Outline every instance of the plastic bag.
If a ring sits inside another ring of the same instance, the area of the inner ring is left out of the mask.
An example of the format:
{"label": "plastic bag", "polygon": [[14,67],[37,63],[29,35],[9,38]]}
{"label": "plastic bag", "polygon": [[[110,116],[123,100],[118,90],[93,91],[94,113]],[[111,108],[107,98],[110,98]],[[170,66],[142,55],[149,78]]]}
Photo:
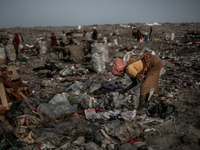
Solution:
{"label": "plastic bag", "polygon": [[6,54],[5,47],[4,46],[0,46],[0,61],[7,59],[6,58]]}
{"label": "plastic bag", "polygon": [[[134,91],[133,98],[134,104],[134,108],[138,108],[140,95],[140,87],[139,87]],[[127,87],[132,83],[131,78],[126,74],[125,73],[126,87]],[[127,93],[131,93],[129,92],[132,91],[134,87],[128,91],[127,92]]]}
{"label": "plastic bag", "polygon": [[45,54],[47,51],[47,41],[41,40],[38,41],[39,46],[39,50],[40,54]]}
{"label": "plastic bag", "polygon": [[60,102],[68,102],[67,95],[67,94],[63,92],[62,94],[56,94],[49,102],[49,104],[56,104]]}
{"label": "plastic bag", "polygon": [[132,51],[128,52],[127,51],[123,58],[124,61],[128,62],[129,58],[134,55],[135,57],[136,54]]}
{"label": "plastic bag", "polygon": [[97,84],[93,83],[90,87],[89,93],[93,93],[96,89],[97,90],[101,88],[101,84]]}
{"label": "plastic bag", "polygon": [[83,90],[83,88],[85,84],[85,83],[77,81],[74,83],[74,85],[72,89],[73,92],[76,92],[78,90]]}
{"label": "plastic bag", "polygon": [[136,114],[136,110],[134,110],[132,111],[122,112],[121,115],[123,119],[127,121],[131,121],[135,118]]}
{"label": "plastic bag", "polygon": [[122,142],[120,143],[124,143],[127,142],[136,137],[139,137],[143,132],[142,126],[140,124],[132,122],[127,121],[121,122],[123,121],[113,120],[115,121],[106,122],[104,127],[107,134],[113,137],[117,138]]}
{"label": "plastic bag", "polygon": [[114,92],[110,93],[113,95],[113,100],[115,108],[119,108],[120,106],[120,100],[121,100],[125,97],[123,95],[118,93],[119,92]]}
{"label": "plastic bag", "polygon": [[103,74],[105,70],[105,57],[103,53],[95,53],[93,54],[92,55],[92,67],[94,71],[100,74]]}
{"label": "plastic bag", "polygon": [[7,57],[10,61],[15,61],[16,59],[16,55],[14,46],[11,44],[9,45],[8,45],[5,47],[6,49],[5,48]]}
{"label": "plastic bag", "polygon": [[81,100],[81,105],[84,109],[88,109],[89,107],[89,100],[92,98],[88,95],[86,94],[88,93],[85,93],[79,96],[81,97],[79,97]]}
{"label": "plastic bag", "polygon": [[92,48],[91,54],[92,52],[92,54],[97,53],[103,53],[103,54],[105,58],[105,62],[108,63],[110,61],[109,56],[109,50],[108,46],[101,43],[95,43],[97,44],[93,47]]}
{"label": "plastic bag", "polygon": [[43,103],[38,106],[37,111],[37,112],[45,115],[52,119],[60,118],[63,115],[69,113],[76,112],[78,110],[78,106],[77,105],[73,105],[73,106],[68,103],[68,102],[59,102],[59,103],[52,105],[54,104]]}

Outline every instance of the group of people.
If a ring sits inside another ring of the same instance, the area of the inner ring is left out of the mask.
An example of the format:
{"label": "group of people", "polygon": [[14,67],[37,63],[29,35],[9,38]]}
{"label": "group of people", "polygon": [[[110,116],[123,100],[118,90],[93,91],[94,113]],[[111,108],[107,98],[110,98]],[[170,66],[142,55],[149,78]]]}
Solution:
{"label": "group of people", "polygon": [[[113,75],[120,77],[124,77],[126,73],[130,78],[132,82],[128,87],[124,89],[118,93],[123,94],[132,89],[132,93],[138,88],[140,87],[140,96],[138,109],[138,113],[140,113],[143,107],[145,101],[146,105],[148,102],[149,94],[152,89],[153,89],[155,93],[159,94],[158,80],[160,71],[163,65],[162,61],[158,56],[149,54],[142,54],[141,56],[137,57],[131,58],[126,62],[121,59],[117,58],[114,62],[111,68],[111,71]],[[18,50],[20,42],[20,39],[18,33],[14,34],[13,44],[15,49],[16,55],[17,61],[18,59]],[[52,33],[51,38],[51,48],[55,48],[57,44],[57,40],[55,35],[53,31]],[[132,34],[135,38],[140,39],[142,35],[139,29],[138,29],[136,33],[136,28],[134,28]],[[71,32],[66,33],[66,35],[64,30],[61,35],[63,41],[66,42],[68,36],[72,36],[72,32]],[[93,33],[92,38],[93,40],[97,40],[97,37],[98,33],[94,27],[93,29]],[[84,38],[88,32],[84,30],[83,35]],[[152,28],[150,26],[150,38],[152,33]]]}
{"label": "group of people", "polygon": [[[68,38],[69,41],[67,42],[72,43],[73,43],[73,33],[74,32],[70,31],[66,33],[65,32],[63,29],[61,36],[63,44],[64,43],[66,43]],[[57,47],[58,43],[57,44],[57,39],[53,31],[51,34],[51,48],[53,49]],[[93,27],[93,28],[92,40],[97,40],[98,33],[96,29],[96,27]],[[83,37],[86,37],[87,36],[87,32],[88,31],[84,30],[83,35]]]}
{"label": "group of people", "polygon": [[[131,33],[133,38],[134,36],[135,40],[136,38],[139,43],[142,39],[143,37],[144,36],[140,30],[140,29],[135,28],[137,27],[132,27]],[[150,27],[149,38],[149,40],[152,40],[152,27]]]}

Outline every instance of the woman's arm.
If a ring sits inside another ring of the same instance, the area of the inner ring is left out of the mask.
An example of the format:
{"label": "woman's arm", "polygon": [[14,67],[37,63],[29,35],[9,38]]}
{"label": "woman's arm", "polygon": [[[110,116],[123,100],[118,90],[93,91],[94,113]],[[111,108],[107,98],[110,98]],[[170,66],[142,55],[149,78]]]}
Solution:
{"label": "woman's arm", "polygon": [[[134,91],[139,87],[141,86],[144,81],[144,80],[140,74],[138,74],[137,73],[136,78],[131,78],[132,84],[131,84],[126,88],[119,92],[121,94],[123,94],[134,87],[135,88],[131,91]],[[137,79],[139,81],[137,84]]]}
{"label": "woman's arm", "polygon": [[132,91],[134,92],[136,89],[142,85],[144,81],[143,77],[139,74],[138,75],[137,73],[136,78],[139,82],[138,83]]}

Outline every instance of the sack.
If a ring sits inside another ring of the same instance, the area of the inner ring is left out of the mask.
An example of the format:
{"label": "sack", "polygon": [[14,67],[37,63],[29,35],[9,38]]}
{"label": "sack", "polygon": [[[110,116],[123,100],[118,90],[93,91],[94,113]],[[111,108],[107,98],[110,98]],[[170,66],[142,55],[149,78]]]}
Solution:
{"label": "sack", "polygon": [[109,56],[109,49],[107,45],[103,45],[102,43],[96,43],[94,47],[92,47],[92,51],[91,52],[92,54],[97,53],[103,53],[105,58],[105,62],[108,63],[110,61]]}
{"label": "sack", "polygon": [[47,41],[40,40],[39,42],[38,40],[39,46],[39,50],[40,54],[45,54],[47,51]]}
{"label": "sack", "polygon": [[16,55],[14,46],[11,44],[10,44],[5,47],[6,49],[5,48],[7,57],[10,61],[15,61],[16,59]]}
{"label": "sack", "polygon": [[92,67],[94,71],[100,74],[103,74],[105,70],[105,57],[103,53],[95,53],[93,54],[92,55]]}
{"label": "sack", "polygon": [[5,61],[6,57],[5,47],[4,46],[0,46],[0,61]]}

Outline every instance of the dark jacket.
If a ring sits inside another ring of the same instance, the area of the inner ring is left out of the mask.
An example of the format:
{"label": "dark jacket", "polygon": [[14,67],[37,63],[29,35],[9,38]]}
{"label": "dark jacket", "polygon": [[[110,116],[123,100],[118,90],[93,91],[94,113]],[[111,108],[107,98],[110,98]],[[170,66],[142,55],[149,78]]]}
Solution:
{"label": "dark jacket", "polygon": [[95,29],[92,35],[92,39],[94,40],[97,40],[97,35],[98,33]]}

